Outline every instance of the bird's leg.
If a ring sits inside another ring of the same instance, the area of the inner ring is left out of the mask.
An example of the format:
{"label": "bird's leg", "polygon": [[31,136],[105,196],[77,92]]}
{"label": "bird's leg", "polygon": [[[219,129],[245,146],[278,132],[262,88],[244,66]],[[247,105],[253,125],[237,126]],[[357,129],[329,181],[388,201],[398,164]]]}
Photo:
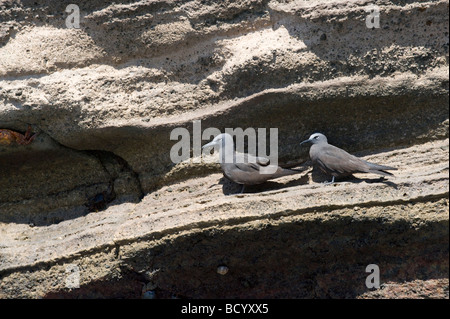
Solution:
{"label": "bird's leg", "polygon": [[334,183],[335,181],[335,176],[332,176],[332,180],[329,182],[327,181],[322,184],[326,185],[330,185]]}
{"label": "bird's leg", "polygon": [[242,185],[241,191],[238,193],[241,194],[244,192],[245,186],[246,185]]}

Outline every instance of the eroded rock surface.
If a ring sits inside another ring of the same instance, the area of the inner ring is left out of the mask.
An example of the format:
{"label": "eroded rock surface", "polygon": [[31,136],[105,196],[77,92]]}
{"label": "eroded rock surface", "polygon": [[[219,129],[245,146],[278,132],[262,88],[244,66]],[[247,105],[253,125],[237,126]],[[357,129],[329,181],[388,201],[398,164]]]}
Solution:
{"label": "eroded rock surface", "polygon": [[[204,1],[77,1],[81,14],[80,29],[67,29],[65,8],[71,1],[3,1],[0,5],[0,128],[24,132],[29,123],[39,135],[31,145],[0,145],[0,297],[141,297],[143,284],[151,286],[159,297],[181,296],[188,297],[388,298],[419,297],[448,298],[448,44],[448,1],[377,1],[380,11],[380,28],[366,28],[368,1]],[[251,188],[244,195],[228,196],[238,189],[224,179],[215,164],[172,163],[170,132],[178,126],[192,130],[194,120],[201,120],[202,128],[278,128],[280,161],[284,164],[305,162],[308,149],[297,144],[315,131],[323,132],[333,144],[372,161],[400,168],[395,177],[383,180],[369,174],[327,188],[320,184],[324,177],[314,170]],[[372,292],[365,285],[367,264],[379,264],[383,288]],[[77,265],[81,270],[80,289],[66,288],[67,265]],[[219,265],[227,265],[229,272],[223,276],[216,274]]]}

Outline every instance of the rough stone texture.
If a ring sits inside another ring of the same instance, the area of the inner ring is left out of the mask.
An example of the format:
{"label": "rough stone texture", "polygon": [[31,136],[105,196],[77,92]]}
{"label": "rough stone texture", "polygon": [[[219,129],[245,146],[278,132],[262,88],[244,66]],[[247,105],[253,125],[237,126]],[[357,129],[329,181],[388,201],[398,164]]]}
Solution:
{"label": "rough stone texture", "polygon": [[[366,298],[448,298],[448,158],[449,154],[448,131],[448,1],[376,1],[380,9],[380,29],[367,29],[365,8],[374,1],[264,1],[260,0],[222,1],[68,1],[0,1],[0,128],[24,132],[29,123],[39,135],[30,146],[0,145],[0,298],[141,297],[143,284],[162,298],[179,297]],[[168,154],[173,145],[169,134],[174,127],[184,127],[192,132],[192,120],[201,120],[202,127],[278,128],[280,162],[293,165],[307,160],[307,149],[297,144],[316,130],[328,135],[329,142],[374,162],[399,167],[396,177],[383,180],[369,175],[328,187],[318,184],[324,177],[314,170],[250,188],[247,195],[227,196],[238,188],[223,179],[216,164],[172,163]],[[373,292],[365,287],[365,266],[374,263],[380,265],[382,288]],[[82,16],[79,30],[65,27],[67,4],[78,3]],[[88,211],[94,197],[107,193],[113,185],[115,196],[104,211]],[[67,265],[76,264],[80,270],[80,289],[66,289]],[[230,271],[222,277],[216,271],[219,265],[226,265]]]}

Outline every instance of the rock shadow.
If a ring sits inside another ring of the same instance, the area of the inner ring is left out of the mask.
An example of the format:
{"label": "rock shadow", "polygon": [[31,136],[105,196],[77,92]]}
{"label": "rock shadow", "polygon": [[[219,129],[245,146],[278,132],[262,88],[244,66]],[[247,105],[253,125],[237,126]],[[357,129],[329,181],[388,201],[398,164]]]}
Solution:
{"label": "rock shadow", "polygon": [[[267,181],[261,184],[255,185],[249,185],[244,187],[243,195],[248,194],[254,194],[277,190],[308,184],[308,180],[307,173],[298,173],[297,178],[286,183],[277,182],[276,180]],[[224,195],[240,195],[241,190],[242,186],[229,180],[228,178],[223,177],[219,180],[219,184],[222,185],[222,191]]]}

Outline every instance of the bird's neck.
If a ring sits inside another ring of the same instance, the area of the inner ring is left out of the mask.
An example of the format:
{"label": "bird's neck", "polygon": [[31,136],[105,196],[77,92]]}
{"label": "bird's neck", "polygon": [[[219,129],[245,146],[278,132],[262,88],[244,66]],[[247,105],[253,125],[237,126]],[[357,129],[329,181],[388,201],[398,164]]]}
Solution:
{"label": "bird's neck", "polygon": [[219,155],[220,163],[224,164],[225,163],[233,163],[235,155],[234,146],[234,144],[229,142],[228,143],[222,142],[222,144],[220,148]]}

